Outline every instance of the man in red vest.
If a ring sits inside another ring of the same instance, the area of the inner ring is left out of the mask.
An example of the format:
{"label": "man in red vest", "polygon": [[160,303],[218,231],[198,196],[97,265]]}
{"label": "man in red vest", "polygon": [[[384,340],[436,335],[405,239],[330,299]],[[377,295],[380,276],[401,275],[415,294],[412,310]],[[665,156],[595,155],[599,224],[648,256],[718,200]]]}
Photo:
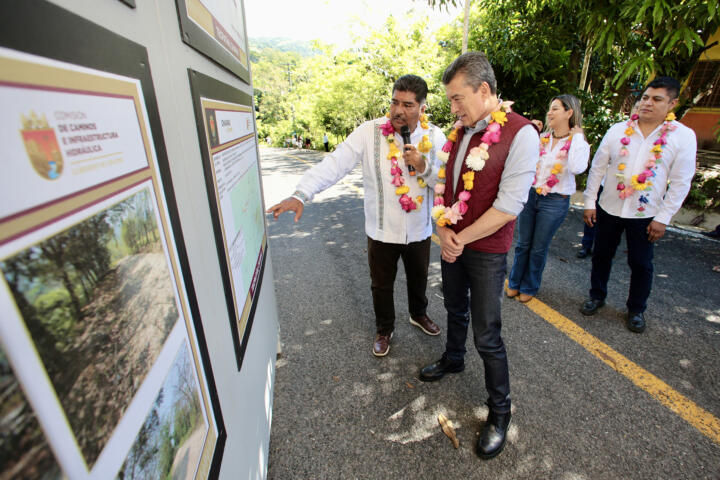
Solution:
{"label": "man in red vest", "polygon": [[[463,201],[466,206],[459,209],[462,215],[438,224],[437,233],[441,241],[443,291],[448,323],[446,349],[440,360],[421,369],[420,380],[435,381],[450,373],[458,373],[464,370],[465,346],[469,323],[472,318],[475,346],[484,363],[489,412],[487,421],[478,440],[478,454],[484,459],[496,457],[504,447],[511,416],[508,362],[501,334],[501,305],[506,268],[506,256],[511,246],[515,221],[527,198],[539,157],[539,137],[536,129],[526,118],[514,113],[500,113],[502,104],[497,95],[494,72],[485,55],[479,52],[469,52],[457,58],[445,71],[443,79],[452,112],[463,125],[449,154],[446,170],[444,205],[449,207]],[[469,158],[478,155],[477,147],[485,151],[483,163]],[[469,184],[464,180],[469,171],[474,178]],[[484,134],[498,131],[491,138]]]}

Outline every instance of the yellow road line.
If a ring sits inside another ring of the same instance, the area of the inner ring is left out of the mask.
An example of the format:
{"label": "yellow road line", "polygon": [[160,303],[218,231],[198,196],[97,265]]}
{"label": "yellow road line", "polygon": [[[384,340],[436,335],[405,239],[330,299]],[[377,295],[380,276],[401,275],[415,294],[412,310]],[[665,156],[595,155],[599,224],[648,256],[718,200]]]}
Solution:
{"label": "yellow road line", "polygon": [[281,155],[295,159],[300,161],[306,164],[311,165],[312,165],[311,163],[304,159],[297,156],[285,153],[281,153]]}
{"label": "yellow road line", "polygon": [[[548,322],[610,367],[627,378],[637,386],[641,388],[663,405],[679,416],[715,443],[720,444],[720,420],[710,413],[657,377],[584,330],[575,323],[536,298],[525,304],[529,309]],[[304,159],[288,154],[283,155],[297,159],[307,164],[311,164]],[[436,244],[440,244],[439,238],[433,233],[431,238]]]}
{"label": "yellow road line", "polygon": [[[587,332],[575,323],[536,298],[534,298],[525,304],[529,309],[545,320],[613,369],[628,379],[717,444],[720,444],[720,420],[703,408],[674,389],[659,378],[624,356],[594,336]],[[440,245],[439,238],[434,233],[431,240]]]}
{"label": "yellow road line", "polygon": [[534,298],[526,304],[528,308],[587,350],[606,364],[644,390],[663,405],[675,413],[716,443],[720,445],[720,420],[657,377],[584,330],[569,319],[537,299]]}

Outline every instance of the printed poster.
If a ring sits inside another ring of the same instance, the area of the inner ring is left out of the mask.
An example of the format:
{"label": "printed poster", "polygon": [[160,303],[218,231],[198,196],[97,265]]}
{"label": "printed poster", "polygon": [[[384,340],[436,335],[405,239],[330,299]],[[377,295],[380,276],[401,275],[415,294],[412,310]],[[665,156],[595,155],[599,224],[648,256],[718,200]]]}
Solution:
{"label": "printed poster", "polygon": [[224,251],[231,281],[232,295],[237,317],[238,336],[242,339],[247,328],[252,309],[257,300],[257,293],[267,245],[255,132],[252,108],[248,106],[209,99],[201,97],[201,102],[208,140],[218,212],[222,228]]}
{"label": "printed poster", "polygon": [[267,239],[252,97],[248,94],[200,73],[190,70],[189,74],[202,152],[202,157],[218,254],[221,266],[238,367],[240,369],[250,333],[255,310],[258,302],[267,251]]}
{"label": "printed poster", "polygon": [[4,159],[0,187],[0,383],[2,399],[2,421],[11,426],[0,438],[0,478],[65,478],[78,479],[207,478],[218,441],[219,430],[188,302],[140,80],[0,47],[0,137]]}
{"label": "printed poster", "polygon": [[190,45],[219,63],[245,80],[249,82],[249,69],[247,51],[247,43],[242,0],[177,0],[181,26],[184,33],[183,40]]}

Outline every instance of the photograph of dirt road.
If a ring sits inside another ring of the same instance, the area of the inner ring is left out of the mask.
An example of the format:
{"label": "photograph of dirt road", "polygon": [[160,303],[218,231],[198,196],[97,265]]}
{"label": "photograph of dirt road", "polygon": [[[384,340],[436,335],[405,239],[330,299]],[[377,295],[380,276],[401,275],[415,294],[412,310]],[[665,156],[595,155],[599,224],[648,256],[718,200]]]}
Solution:
{"label": "photograph of dirt road", "polygon": [[71,227],[0,262],[0,267],[22,317],[51,380],[87,465],[91,468],[156,359],[178,317],[175,295],[157,224],[153,198],[146,188]]}
{"label": "photograph of dirt road", "polygon": [[22,390],[10,366],[3,349],[0,346],[0,480],[22,479],[27,480],[52,480],[61,478],[60,470],[46,440],[35,415]]}
{"label": "photograph of dirt road", "polygon": [[147,418],[140,430],[130,451],[117,476],[121,480],[162,479],[185,480],[194,479],[203,446],[207,425],[201,410],[201,404],[197,383],[187,345],[183,343]]}

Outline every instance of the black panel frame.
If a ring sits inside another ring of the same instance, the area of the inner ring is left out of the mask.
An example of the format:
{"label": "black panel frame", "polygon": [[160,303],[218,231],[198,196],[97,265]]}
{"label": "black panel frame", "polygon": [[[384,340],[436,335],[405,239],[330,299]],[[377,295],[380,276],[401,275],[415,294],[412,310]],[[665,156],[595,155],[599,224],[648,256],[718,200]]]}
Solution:
{"label": "black panel frame", "polygon": [[243,66],[240,61],[226,50],[213,38],[188,17],[186,0],[176,0],[177,11],[181,29],[182,41],[240,78],[250,85],[249,55],[247,33],[244,8],[244,2],[241,2],[243,13],[243,27],[245,30],[245,45],[243,45],[247,57],[248,67]]}
{"label": "black panel frame", "polygon": [[[252,96],[240,90],[194,70],[188,69],[189,78],[201,150],[201,154],[215,239],[224,287],[227,307],[233,336],[233,342],[236,353],[237,369],[241,370],[243,358],[247,347],[262,286],[265,266],[267,258],[267,241],[263,251],[257,285],[257,289],[253,298],[244,332],[239,332],[237,324],[239,313],[236,308],[232,292],[232,280],[230,276],[230,269],[227,261],[222,229],[222,225],[216,198],[216,187],[213,180],[212,159],[209,154],[211,146],[207,143],[201,97],[245,105],[252,109],[253,115],[253,125],[256,133],[256,123]],[[258,169],[260,174],[260,162],[256,136],[256,154],[258,158]],[[264,198],[261,181],[260,189],[264,212]]]}
{"label": "black panel frame", "polygon": [[209,478],[218,478],[227,436],[203,328],[180,221],[158,107],[146,48],[69,11],[43,0],[3,0],[0,4],[0,46],[93,69],[138,79],[140,83],[152,132],[152,139],[162,180],[162,184],[174,237],[178,262],[184,278],[186,296],[203,365],[204,374],[215,418],[218,436],[209,472]]}

